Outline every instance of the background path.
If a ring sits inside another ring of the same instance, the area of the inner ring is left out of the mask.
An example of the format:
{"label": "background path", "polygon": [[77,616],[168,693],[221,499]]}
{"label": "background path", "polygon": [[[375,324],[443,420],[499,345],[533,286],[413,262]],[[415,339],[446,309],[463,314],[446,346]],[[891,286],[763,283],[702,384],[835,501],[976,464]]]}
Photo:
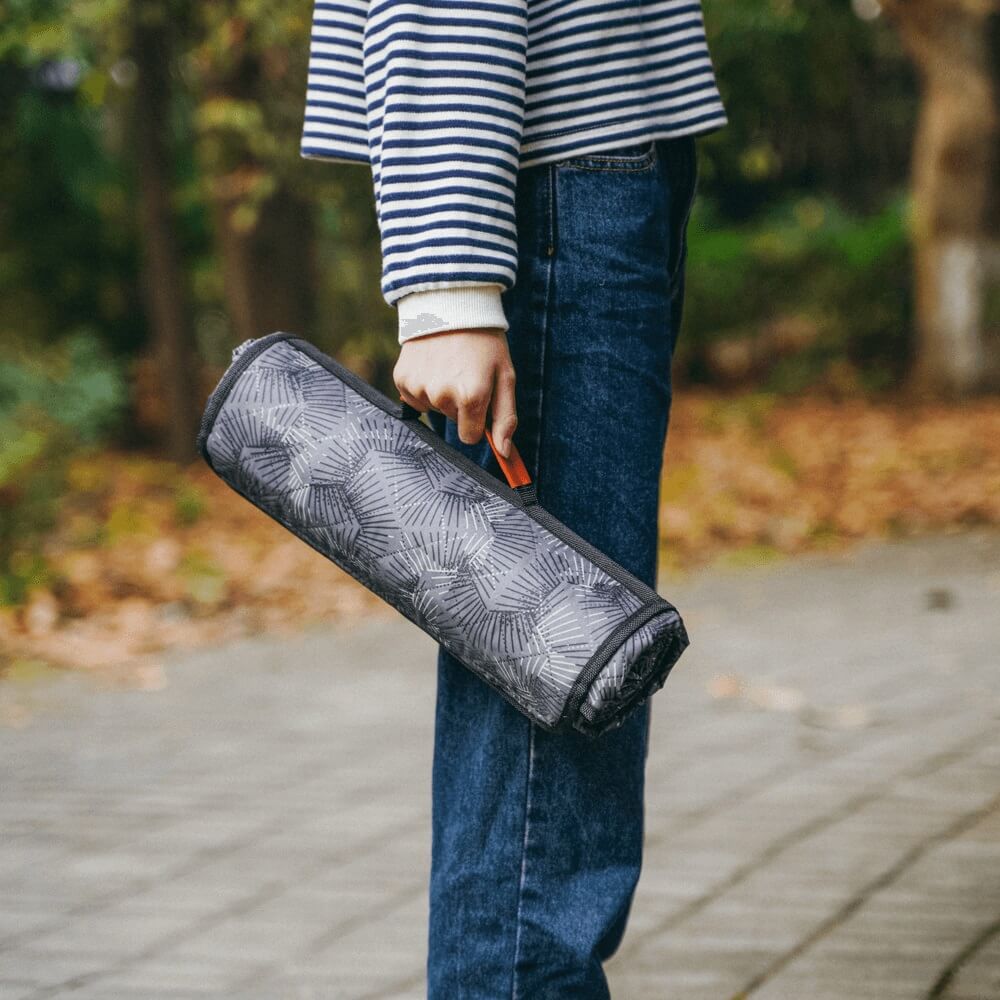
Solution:
{"label": "background path", "polygon": [[[681,607],[693,638],[691,647],[654,701],[648,780],[646,861],[626,940],[608,966],[615,1000],[924,1000],[998,1000],[1000,994],[1000,536],[967,535],[858,550],[851,557],[792,561],[753,572],[711,573],[660,589]],[[432,642],[399,616],[343,629],[250,643],[170,660],[161,690],[105,689],[81,677],[0,686],[0,888],[0,1000],[160,1000],[210,997],[255,1000],[350,1000],[423,997],[434,648]]]}

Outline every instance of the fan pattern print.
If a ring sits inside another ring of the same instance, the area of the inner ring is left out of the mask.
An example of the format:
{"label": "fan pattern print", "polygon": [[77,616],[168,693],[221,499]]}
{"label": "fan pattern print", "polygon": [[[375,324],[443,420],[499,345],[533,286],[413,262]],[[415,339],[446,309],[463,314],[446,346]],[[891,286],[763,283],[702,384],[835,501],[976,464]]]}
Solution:
{"label": "fan pattern print", "polygon": [[[574,683],[603,641],[644,603],[641,598],[516,506],[453,464],[396,415],[374,404],[311,357],[280,339],[261,351],[234,380],[207,437],[206,449],[216,472],[231,486],[345,570],[427,632],[467,666],[538,721],[552,727],[560,720]],[[634,685],[644,684],[675,637],[679,618],[673,609],[659,613],[631,634],[600,671],[581,705],[581,715],[595,728]]]}

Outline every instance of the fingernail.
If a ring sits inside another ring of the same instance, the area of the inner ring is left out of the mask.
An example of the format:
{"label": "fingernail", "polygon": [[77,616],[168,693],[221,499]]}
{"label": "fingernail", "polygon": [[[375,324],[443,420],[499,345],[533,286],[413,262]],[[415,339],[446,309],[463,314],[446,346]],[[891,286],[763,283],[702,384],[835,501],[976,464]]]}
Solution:
{"label": "fingernail", "polygon": [[498,444],[498,449],[505,459],[509,457],[509,446],[510,442],[509,438],[503,437]]}

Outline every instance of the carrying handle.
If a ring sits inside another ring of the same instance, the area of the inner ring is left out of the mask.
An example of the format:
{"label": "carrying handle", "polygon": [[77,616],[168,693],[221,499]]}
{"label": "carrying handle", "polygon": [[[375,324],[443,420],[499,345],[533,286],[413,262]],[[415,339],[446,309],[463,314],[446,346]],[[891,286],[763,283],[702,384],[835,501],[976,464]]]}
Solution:
{"label": "carrying handle", "polygon": [[[512,440],[509,447],[509,457],[505,457],[498,451],[490,430],[485,428],[485,435],[498,464],[510,487],[518,491],[524,497],[527,502],[534,502],[534,488],[531,477],[520,454]],[[419,420],[421,411],[401,401],[403,420]]]}

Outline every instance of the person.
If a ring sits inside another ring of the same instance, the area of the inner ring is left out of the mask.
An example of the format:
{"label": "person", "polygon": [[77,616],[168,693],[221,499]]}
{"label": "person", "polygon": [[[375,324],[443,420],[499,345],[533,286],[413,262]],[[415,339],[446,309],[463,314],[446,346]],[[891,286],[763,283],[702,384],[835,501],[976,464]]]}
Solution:
{"label": "person", "polygon": [[[422,411],[446,440],[500,477],[484,432],[488,422],[502,454],[514,438],[545,508],[652,587],[657,574],[659,485],[671,398],[670,369],[682,313],[688,218],[697,187],[697,137],[726,125],[698,0],[491,0],[419,2],[392,0],[315,0],[301,156],[325,161],[370,164],[381,241],[383,297],[397,310],[400,350],[393,376],[402,401]],[[433,750],[427,989],[430,1000],[602,1000],[610,995],[603,965],[622,941],[641,867],[649,702],[600,739],[545,732],[440,647]]]}

